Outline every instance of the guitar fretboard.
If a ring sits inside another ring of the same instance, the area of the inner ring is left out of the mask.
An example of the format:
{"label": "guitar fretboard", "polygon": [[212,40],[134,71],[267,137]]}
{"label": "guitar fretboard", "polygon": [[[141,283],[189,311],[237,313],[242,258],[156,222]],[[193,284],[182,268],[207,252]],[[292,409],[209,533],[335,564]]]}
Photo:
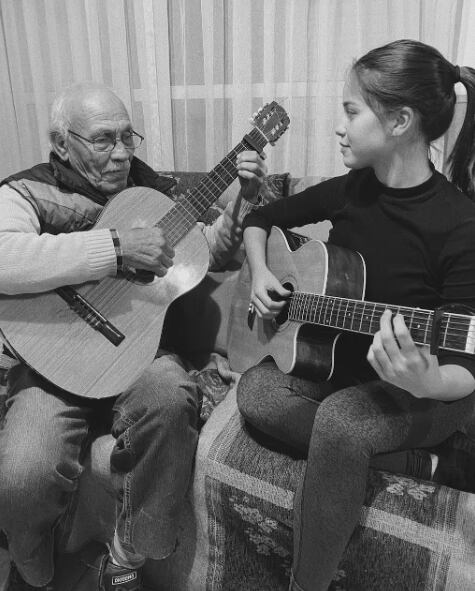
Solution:
{"label": "guitar fretboard", "polygon": [[219,162],[211,172],[205,176],[197,186],[187,195],[178,201],[157,224],[163,229],[171,245],[176,245],[191,229],[223,192],[237,177],[236,158],[242,152],[249,149],[261,151],[267,143],[267,139],[257,128],[253,128],[229,154]]}
{"label": "guitar fretboard", "polygon": [[[384,311],[389,308],[394,314],[398,313],[402,315],[415,343],[421,345],[429,345],[431,341],[431,336],[434,317],[434,311],[417,308],[397,306],[301,292],[295,292],[290,296],[288,315],[289,319],[299,322],[319,325],[362,334],[373,335],[378,331],[380,318]],[[439,348],[462,352],[475,353],[475,341],[473,334],[474,316],[455,313],[443,312],[439,332]]]}

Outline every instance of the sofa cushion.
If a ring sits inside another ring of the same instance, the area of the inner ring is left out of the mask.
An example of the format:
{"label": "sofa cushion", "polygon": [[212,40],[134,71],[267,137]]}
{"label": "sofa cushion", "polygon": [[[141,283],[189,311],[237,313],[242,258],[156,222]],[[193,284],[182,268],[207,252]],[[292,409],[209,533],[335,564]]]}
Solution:
{"label": "sofa cushion", "polygon": [[[292,551],[293,500],[296,487],[305,467],[305,460],[291,456],[248,431],[237,410],[234,388],[207,421],[199,440],[191,500],[194,513],[189,522],[188,539],[169,564],[170,588],[182,591],[247,589],[265,591],[287,591]],[[473,591],[475,578],[475,496],[432,483],[378,471],[371,471],[359,523],[344,554],[330,590],[379,591],[386,589],[431,589]],[[195,557],[190,561],[190,551]]]}

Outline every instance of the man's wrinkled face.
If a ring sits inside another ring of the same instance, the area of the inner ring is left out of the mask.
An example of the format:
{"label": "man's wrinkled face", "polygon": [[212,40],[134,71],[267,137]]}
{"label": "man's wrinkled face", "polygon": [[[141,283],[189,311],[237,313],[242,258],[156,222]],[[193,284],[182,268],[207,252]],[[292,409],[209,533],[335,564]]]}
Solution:
{"label": "man's wrinkled face", "polygon": [[[126,149],[119,140],[112,151],[106,152],[95,151],[93,145],[68,132],[64,147],[64,159],[69,161],[73,169],[90,182],[90,184],[106,196],[112,195],[126,188],[130,165],[134,153],[134,149]],[[100,89],[86,93],[75,101],[70,113],[70,130],[92,141],[107,138],[121,138],[124,132],[132,132],[132,125],[124,105],[112,92]]]}

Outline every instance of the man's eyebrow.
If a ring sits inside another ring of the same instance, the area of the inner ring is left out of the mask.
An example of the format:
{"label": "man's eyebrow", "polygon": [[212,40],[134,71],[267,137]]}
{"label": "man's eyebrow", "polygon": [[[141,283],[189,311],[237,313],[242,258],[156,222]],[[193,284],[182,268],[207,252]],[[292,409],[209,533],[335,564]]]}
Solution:
{"label": "man's eyebrow", "polygon": [[[115,130],[114,130],[109,127],[108,127],[101,125],[91,130],[91,134],[100,135],[98,134],[111,135],[115,135]],[[133,129],[132,123],[129,123],[122,131],[121,129],[121,133],[128,132],[132,131]]]}
{"label": "man's eyebrow", "polygon": [[345,108],[349,106],[351,106],[357,104],[353,101],[344,101],[343,103],[343,107],[345,107]]}

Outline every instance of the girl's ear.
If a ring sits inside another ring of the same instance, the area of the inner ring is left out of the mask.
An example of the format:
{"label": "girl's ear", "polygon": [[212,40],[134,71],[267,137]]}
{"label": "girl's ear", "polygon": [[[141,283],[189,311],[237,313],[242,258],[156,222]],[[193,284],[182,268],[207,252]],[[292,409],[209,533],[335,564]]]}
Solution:
{"label": "girl's ear", "polygon": [[392,136],[399,136],[407,132],[407,130],[411,128],[414,123],[416,116],[414,110],[410,107],[403,106],[399,109],[393,113],[390,121]]}

